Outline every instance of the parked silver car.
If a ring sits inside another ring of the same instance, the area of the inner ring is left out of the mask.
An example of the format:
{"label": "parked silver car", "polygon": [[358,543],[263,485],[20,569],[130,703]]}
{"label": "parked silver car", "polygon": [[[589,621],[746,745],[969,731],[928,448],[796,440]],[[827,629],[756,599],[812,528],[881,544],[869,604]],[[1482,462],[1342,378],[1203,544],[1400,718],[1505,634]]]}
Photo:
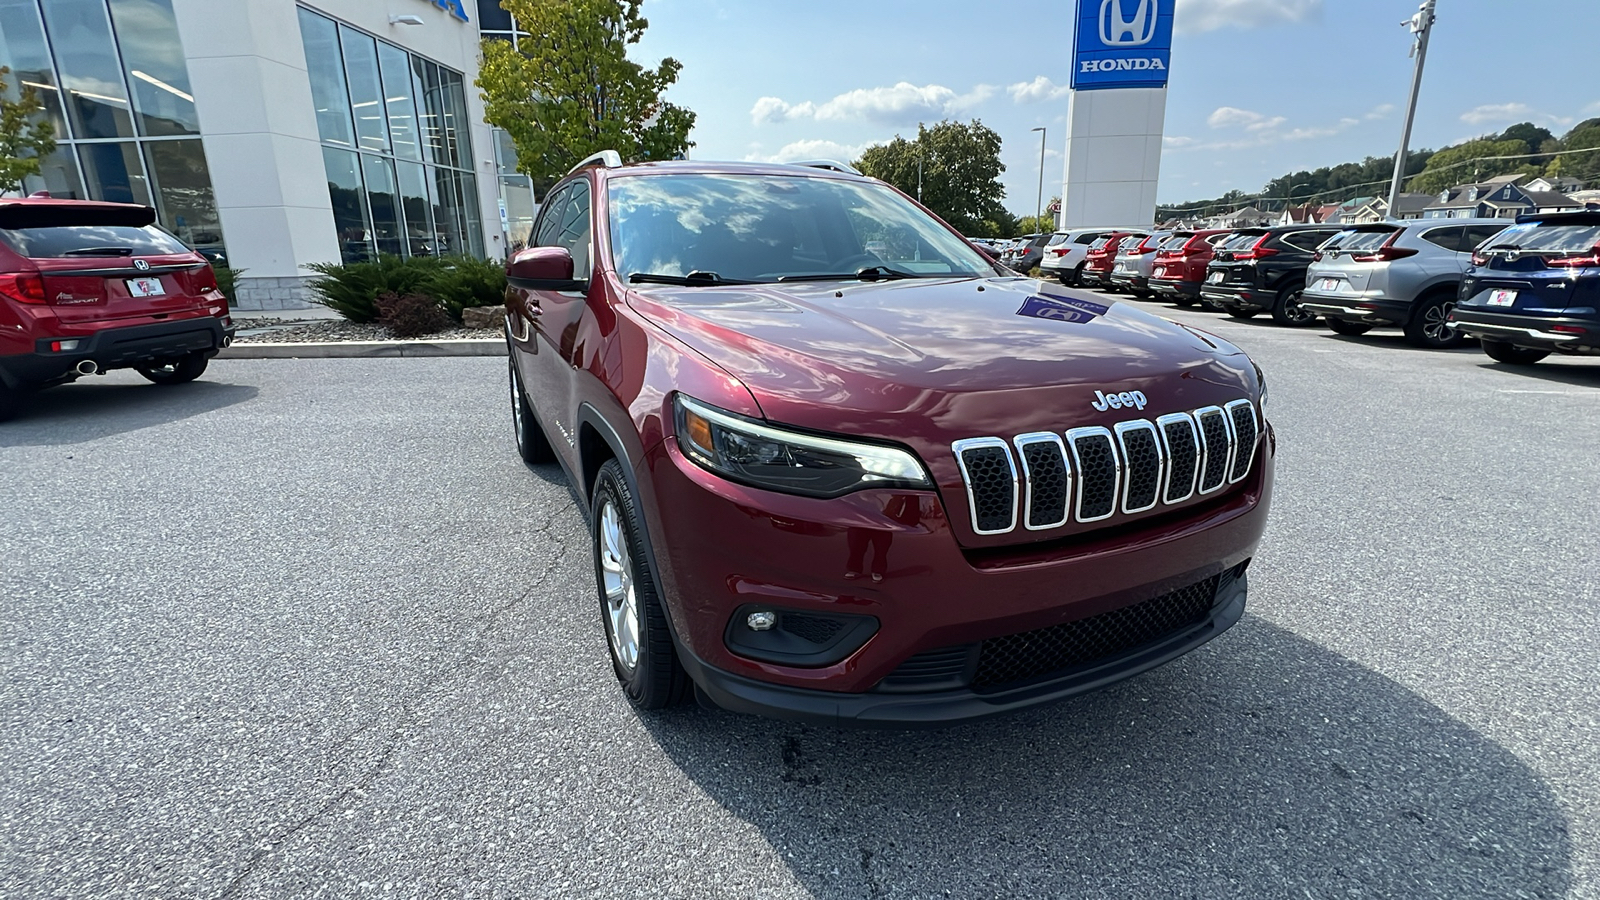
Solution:
{"label": "parked silver car", "polygon": [[1109,279],[1113,288],[1124,290],[1141,297],[1150,296],[1149,281],[1158,248],[1171,235],[1172,231],[1157,231],[1138,240],[1130,238],[1123,241],[1118,250]]}
{"label": "parked silver car", "polygon": [[1461,279],[1470,264],[1473,249],[1512,223],[1505,219],[1424,219],[1353,226],[1330,239],[1320,249],[1309,267],[1301,307],[1322,317],[1335,333],[1359,336],[1377,326],[1400,326],[1410,344],[1430,349],[1457,346],[1465,339],[1447,324]]}

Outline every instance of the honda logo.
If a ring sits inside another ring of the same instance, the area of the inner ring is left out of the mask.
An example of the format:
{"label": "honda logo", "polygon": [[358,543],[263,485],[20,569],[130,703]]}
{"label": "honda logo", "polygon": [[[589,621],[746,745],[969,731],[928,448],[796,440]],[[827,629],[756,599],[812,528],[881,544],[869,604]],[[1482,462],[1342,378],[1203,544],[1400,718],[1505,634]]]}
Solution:
{"label": "honda logo", "polygon": [[1147,45],[1155,36],[1158,13],[1157,6],[1160,0],[1136,0],[1136,7],[1132,20],[1122,18],[1124,0],[1102,0],[1099,17],[1099,30],[1101,43],[1109,47],[1133,47]]}
{"label": "honda logo", "polygon": [[133,262],[133,267],[140,271],[149,271],[150,265],[148,262],[142,259],[135,259]]}

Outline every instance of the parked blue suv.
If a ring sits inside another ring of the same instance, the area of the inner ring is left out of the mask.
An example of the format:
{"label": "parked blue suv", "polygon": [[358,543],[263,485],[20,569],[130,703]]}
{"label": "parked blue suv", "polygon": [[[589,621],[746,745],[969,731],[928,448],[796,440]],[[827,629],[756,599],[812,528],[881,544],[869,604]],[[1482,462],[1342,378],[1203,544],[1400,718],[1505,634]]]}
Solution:
{"label": "parked blue suv", "polygon": [[1600,355],[1600,211],[1527,215],[1478,248],[1463,279],[1451,320],[1458,332],[1478,339],[1485,352],[1498,362],[1529,366],[1554,352],[1576,355]]}

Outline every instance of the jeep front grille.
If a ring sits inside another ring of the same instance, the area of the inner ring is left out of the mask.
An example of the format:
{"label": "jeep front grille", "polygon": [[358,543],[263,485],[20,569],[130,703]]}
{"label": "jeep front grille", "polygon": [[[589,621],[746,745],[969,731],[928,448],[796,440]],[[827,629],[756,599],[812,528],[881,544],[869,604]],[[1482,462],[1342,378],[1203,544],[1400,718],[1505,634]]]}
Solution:
{"label": "jeep front grille", "polygon": [[1253,402],[1241,399],[1219,406],[1121,422],[1109,428],[1097,426],[1075,428],[1063,433],[1035,432],[1016,436],[1010,443],[999,437],[966,438],[953,444],[968,497],[973,531],[985,535],[1013,532],[1020,522],[1030,532],[1059,528],[1071,522],[1089,523],[1184,503],[1197,495],[1208,495],[1245,478],[1252,468],[1261,429]]}

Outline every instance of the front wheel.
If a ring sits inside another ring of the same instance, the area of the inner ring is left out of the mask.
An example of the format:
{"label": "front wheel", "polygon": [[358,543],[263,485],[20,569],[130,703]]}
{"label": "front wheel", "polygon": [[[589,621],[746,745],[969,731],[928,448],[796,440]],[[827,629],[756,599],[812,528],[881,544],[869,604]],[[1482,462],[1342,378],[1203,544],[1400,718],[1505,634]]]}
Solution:
{"label": "front wheel", "polygon": [[1367,333],[1373,326],[1339,319],[1329,318],[1324,320],[1328,328],[1337,334],[1349,336],[1358,336]]}
{"label": "front wheel", "polygon": [[1498,362],[1510,365],[1526,366],[1534,364],[1548,356],[1551,351],[1520,347],[1505,342],[1480,339],[1480,345],[1486,354]]}
{"label": "front wheel", "polygon": [[1424,299],[1406,324],[1404,331],[1407,342],[1418,347],[1428,349],[1447,349],[1461,346],[1466,339],[1450,325],[1448,319],[1456,304],[1453,294],[1440,294],[1434,297]]}
{"label": "front wheel", "polygon": [[1302,327],[1311,325],[1316,321],[1317,315],[1301,306],[1299,302],[1303,293],[1303,287],[1286,287],[1278,293],[1271,311],[1274,322],[1280,325],[1292,327]]}
{"label": "front wheel", "polygon": [[210,358],[203,353],[197,352],[153,366],[136,366],[136,371],[151,382],[162,385],[173,385],[185,383],[195,380],[206,370]]}
{"label": "front wheel", "polygon": [[638,709],[658,709],[681,703],[689,694],[691,682],[678,660],[649,561],[643,550],[644,524],[618,461],[610,459],[600,467],[596,480],[590,516],[596,578],[604,628],[614,671],[630,703]]}

